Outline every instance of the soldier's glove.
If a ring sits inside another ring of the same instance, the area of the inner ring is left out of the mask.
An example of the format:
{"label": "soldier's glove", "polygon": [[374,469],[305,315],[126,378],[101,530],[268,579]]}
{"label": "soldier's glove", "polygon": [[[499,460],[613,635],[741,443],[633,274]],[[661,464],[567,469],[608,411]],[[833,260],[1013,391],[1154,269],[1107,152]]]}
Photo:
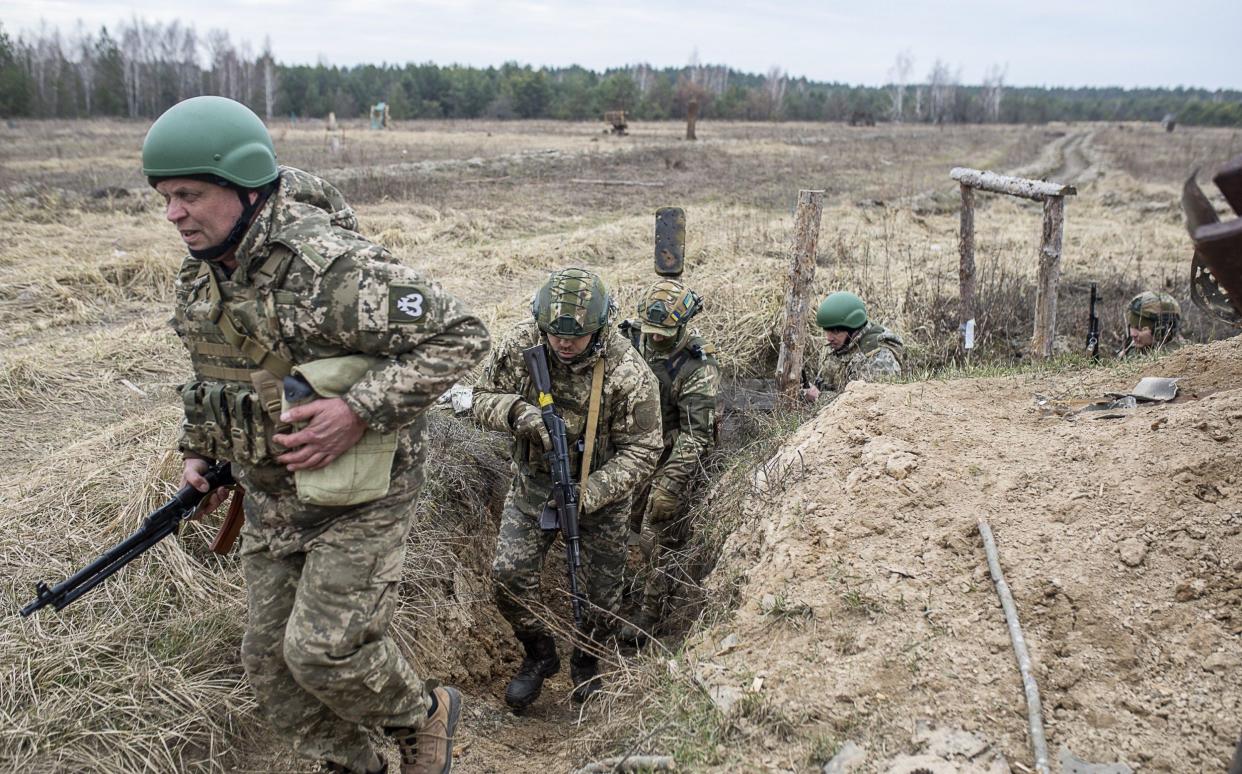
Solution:
{"label": "soldier's glove", "polygon": [[518,400],[510,411],[511,425],[515,437],[525,439],[533,444],[537,444],[545,451],[550,451],[552,447],[552,442],[545,425],[540,410],[529,403]]}
{"label": "soldier's glove", "polygon": [[676,517],[680,505],[680,501],[677,495],[657,485],[652,485],[644,511],[644,524],[659,524],[666,523]]}

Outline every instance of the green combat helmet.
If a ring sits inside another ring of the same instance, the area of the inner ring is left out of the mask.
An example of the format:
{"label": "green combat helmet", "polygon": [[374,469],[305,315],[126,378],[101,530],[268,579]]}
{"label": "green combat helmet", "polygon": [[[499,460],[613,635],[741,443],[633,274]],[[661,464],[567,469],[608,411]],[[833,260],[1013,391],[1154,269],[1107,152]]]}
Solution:
{"label": "green combat helmet", "polygon": [[1146,291],[1135,296],[1127,306],[1126,318],[1129,326],[1135,328],[1151,328],[1154,339],[1158,342],[1173,338],[1179,331],[1181,313],[1180,304],[1167,292]]}
{"label": "green combat helmet", "polygon": [[677,335],[680,328],[703,309],[703,303],[701,298],[678,281],[666,278],[655,283],[644,292],[638,303],[637,308],[642,334],[658,334],[671,337]]}
{"label": "green combat helmet", "polygon": [[[144,140],[142,151],[143,173],[153,187],[165,179],[184,178],[203,180],[236,190],[243,211],[222,243],[201,250],[189,250],[194,258],[211,261],[221,257],[238,245],[255,214],[275,188],[280,175],[271,138],[263,122],[244,104],[223,97],[201,96],[182,101],[167,110],[153,123]],[[257,191],[259,195],[251,202],[250,191]]]}
{"label": "green combat helmet", "polygon": [[839,329],[856,330],[861,328],[867,324],[868,319],[864,303],[858,296],[852,293],[843,291],[838,291],[830,294],[820,303],[816,315],[816,324],[823,329]]}
{"label": "green combat helmet", "polygon": [[573,338],[597,333],[608,323],[613,314],[614,306],[603,282],[597,275],[580,268],[570,268],[553,273],[536,294],[532,302],[532,313],[540,330],[547,334],[565,338]]}
{"label": "green combat helmet", "polygon": [[203,179],[217,178],[239,189],[257,189],[278,178],[276,156],[270,135],[260,118],[243,104],[223,97],[201,96],[180,102],[163,113],[149,129],[142,147],[143,173],[153,185],[165,178],[192,177]]}

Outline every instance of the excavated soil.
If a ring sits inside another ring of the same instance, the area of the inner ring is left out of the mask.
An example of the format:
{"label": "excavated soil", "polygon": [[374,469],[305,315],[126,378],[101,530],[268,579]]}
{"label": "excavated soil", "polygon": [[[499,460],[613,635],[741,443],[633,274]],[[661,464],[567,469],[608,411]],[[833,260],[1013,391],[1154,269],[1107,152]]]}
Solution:
{"label": "excavated soil", "polygon": [[[1123,762],[1140,772],[1224,771],[1242,726],[1242,388],[1242,338],[1182,349],[1161,359],[1073,373],[889,385],[855,384],[800,429],[756,477],[748,504],[749,525],[732,536],[708,584],[717,594],[736,594],[737,612],[690,643],[690,666],[720,707],[741,717],[742,739],[728,770],[817,771],[815,755],[852,741],[863,750],[852,772],[1033,771],[1022,685],[976,523],[989,520],[1035,665],[1053,764],[1062,745],[1092,763]],[[1180,377],[1179,397],[1169,404],[1143,404],[1115,419],[1063,413],[1068,402],[1127,391],[1144,375]],[[948,729],[966,744],[930,744],[930,729]]]}

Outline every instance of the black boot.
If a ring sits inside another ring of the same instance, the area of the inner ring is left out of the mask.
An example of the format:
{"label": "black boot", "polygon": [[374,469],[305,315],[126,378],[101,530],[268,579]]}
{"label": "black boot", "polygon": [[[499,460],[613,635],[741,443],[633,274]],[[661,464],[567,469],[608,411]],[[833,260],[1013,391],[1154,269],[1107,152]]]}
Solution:
{"label": "black boot", "polygon": [[571,667],[570,672],[572,681],[574,685],[572,697],[575,702],[584,702],[593,694],[600,690],[602,686],[602,681],[598,673],[598,658],[575,648],[570,660]]}
{"label": "black boot", "polygon": [[555,641],[549,634],[518,635],[518,639],[524,646],[526,654],[516,674],[508,684],[505,694],[505,702],[516,712],[520,712],[536,700],[540,693],[544,680],[554,675],[559,671],[560,663],[556,652]]}

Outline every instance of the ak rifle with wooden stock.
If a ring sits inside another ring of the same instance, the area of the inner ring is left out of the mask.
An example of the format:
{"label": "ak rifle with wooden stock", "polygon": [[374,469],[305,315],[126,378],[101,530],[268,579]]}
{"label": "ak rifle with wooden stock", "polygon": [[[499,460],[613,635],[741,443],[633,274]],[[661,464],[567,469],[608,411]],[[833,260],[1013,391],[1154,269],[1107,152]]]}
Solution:
{"label": "ak rifle with wooden stock", "polygon": [[[192,516],[206,497],[219,487],[230,486],[235,483],[228,462],[219,462],[210,466],[204,474],[209,486],[208,493],[201,492],[186,484],[166,503],[147,516],[139,529],[126,539],[62,582],[49,588],[44,581],[36,583],[36,598],[20,610],[21,617],[27,617],[49,604],[59,611],[98,585],[166,537],[177,530],[181,523]],[[226,554],[231,549],[242,524],[241,497],[236,492],[225,521],[211,546],[211,550],[219,554]]]}

